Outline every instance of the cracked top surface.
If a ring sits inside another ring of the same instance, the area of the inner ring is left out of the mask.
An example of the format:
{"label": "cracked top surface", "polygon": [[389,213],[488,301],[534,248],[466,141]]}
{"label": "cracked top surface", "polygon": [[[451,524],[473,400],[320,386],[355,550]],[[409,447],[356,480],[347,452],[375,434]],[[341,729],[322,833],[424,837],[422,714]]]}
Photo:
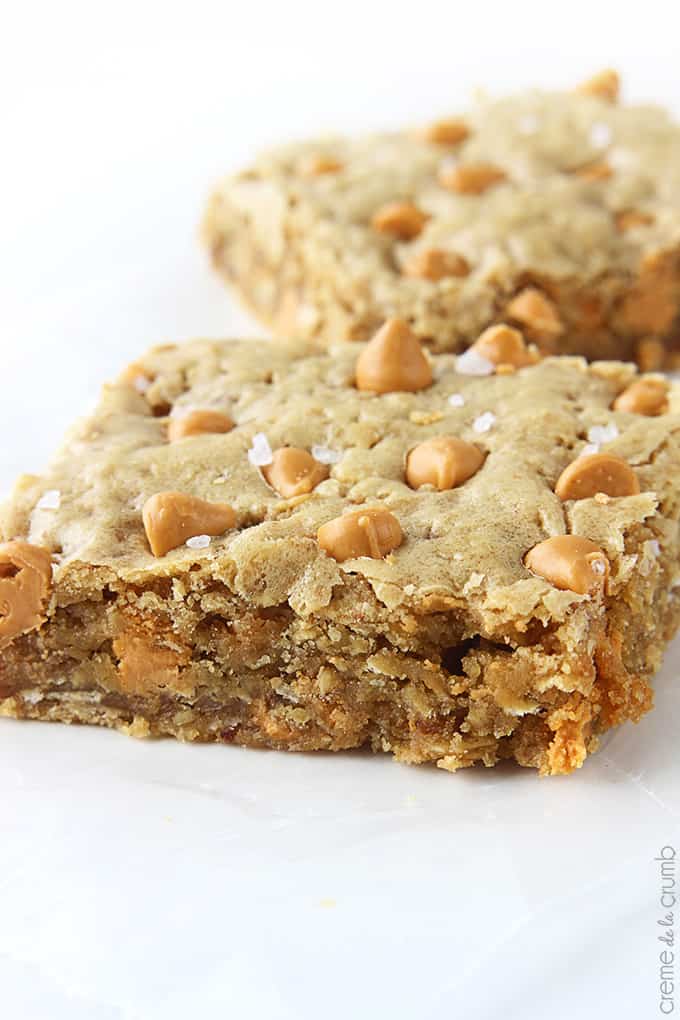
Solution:
{"label": "cracked top surface", "polygon": [[[111,575],[135,585],[201,568],[255,605],[274,605],[287,600],[302,616],[328,603],[334,590],[363,576],[386,605],[406,604],[416,612],[459,607],[489,634],[511,620],[524,627],[533,618],[562,619],[575,604],[590,598],[559,590],[527,570],[522,561],[528,550],[549,536],[572,532],[594,540],[611,561],[610,593],[615,593],[657,548],[624,550],[626,535],[642,520],[649,522],[663,554],[664,528],[677,527],[680,394],[672,388],[669,414],[653,417],[611,411],[611,403],[635,375],[634,366],[602,362],[589,366],[580,358],[550,358],[514,372],[481,377],[457,373],[455,355],[429,355],[435,380],[420,392],[371,394],[353,386],[354,366],[362,345],[342,344],[321,355],[302,345],[261,341],[196,342],[154,350],[118,382],[105,387],[97,412],[75,426],[45,475],[22,477],[0,520],[2,539],[22,538],[57,552],[56,585],[75,593],[92,585],[92,565],[100,567],[97,581]],[[184,545],[154,559],[142,525],[142,506],[149,497],[168,489],[234,507],[237,525],[202,548]],[[315,535],[320,525],[359,505],[387,507],[397,518],[404,533],[403,544],[383,559],[358,558],[336,563],[319,548]],[[595,499],[561,502],[552,490],[562,470],[593,442],[632,464],[642,492],[601,503]],[[438,493],[433,487],[411,490],[404,478],[406,454],[420,442],[438,435],[453,435],[476,445],[486,456],[480,469],[459,487]],[[271,489],[248,455],[256,434],[264,434],[273,450],[286,445],[311,450],[329,462],[330,475],[310,493],[286,501]],[[225,412],[236,424],[230,432],[190,436],[168,443],[168,420],[191,408]]]}

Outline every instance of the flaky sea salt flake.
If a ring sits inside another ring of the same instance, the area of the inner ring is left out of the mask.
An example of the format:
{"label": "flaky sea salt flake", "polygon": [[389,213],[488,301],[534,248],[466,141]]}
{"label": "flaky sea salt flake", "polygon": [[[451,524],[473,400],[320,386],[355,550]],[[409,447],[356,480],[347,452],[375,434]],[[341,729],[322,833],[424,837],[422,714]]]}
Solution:
{"label": "flaky sea salt flake", "polygon": [[619,430],[614,422],[604,426],[596,425],[589,428],[587,436],[589,442],[595,444],[602,444],[611,442],[619,436]]}
{"label": "flaky sea salt flake", "polygon": [[337,463],[342,459],[342,453],[322,445],[313,445],[311,451],[313,458],[320,463],[325,465],[329,465]]}
{"label": "flaky sea salt flake", "polygon": [[521,134],[526,136],[536,134],[539,128],[539,120],[537,116],[533,114],[525,114],[518,120],[518,129]]}
{"label": "flaky sea salt flake", "polygon": [[470,348],[456,358],[456,371],[460,374],[472,376],[486,376],[492,374],[494,370],[494,365],[472,348]]}
{"label": "flaky sea salt flake", "polygon": [[170,412],[170,418],[175,419],[181,419],[187,416],[194,411],[198,409],[196,405],[188,404],[174,404]]}
{"label": "flaky sea salt flake", "polygon": [[488,411],[483,413],[475,419],[471,426],[476,433],[486,433],[492,428],[496,421],[496,417],[492,412]]}
{"label": "flaky sea salt flake", "polygon": [[36,689],[28,689],[20,692],[24,702],[30,705],[34,705],[43,700],[44,694],[40,691]]}
{"label": "flaky sea salt flake", "polygon": [[612,131],[608,124],[601,122],[596,122],[591,125],[589,136],[591,145],[596,148],[603,149],[610,145],[612,138]]}
{"label": "flaky sea salt flake", "polygon": [[42,510],[59,510],[61,503],[61,495],[59,490],[53,489],[51,490],[47,490],[36,504],[36,508]]}
{"label": "flaky sea salt flake", "polygon": [[186,546],[191,549],[202,549],[206,548],[210,545],[211,539],[206,533],[189,538],[186,542]]}
{"label": "flaky sea salt flake", "polygon": [[265,433],[256,433],[253,437],[252,446],[248,451],[248,459],[251,464],[256,467],[261,467],[269,465],[273,462],[273,455],[271,447]]}

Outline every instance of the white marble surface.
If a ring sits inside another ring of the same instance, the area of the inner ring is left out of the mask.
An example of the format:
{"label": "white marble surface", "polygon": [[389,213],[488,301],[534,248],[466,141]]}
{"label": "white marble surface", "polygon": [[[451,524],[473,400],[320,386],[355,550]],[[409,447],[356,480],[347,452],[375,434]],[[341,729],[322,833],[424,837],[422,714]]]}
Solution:
{"label": "white marble surface", "polygon": [[[651,1018],[659,1014],[659,868],[653,859],[664,845],[680,846],[680,646],[676,643],[657,682],[658,709],[637,727],[625,726],[574,778],[546,780],[512,768],[451,774],[402,767],[364,754],[314,757],[131,741],[106,731],[0,722],[0,1015],[11,1020],[179,1020],[189,1016],[246,1020],[509,1018]],[[332,21],[319,4],[220,4],[118,3],[104,23],[100,4],[16,4],[3,23],[0,273],[2,373],[0,491],[22,470],[39,470],[66,424],[95,400],[97,384],[150,343],[257,330],[231,306],[207,270],[194,238],[202,198],[212,178],[264,141],[321,128],[379,125],[446,111],[463,99],[470,82],[500,88],[540,81],[563,86],[609,61],[623,67],[632,96],[677,98],[677,5],[649,2],[642,25],[636,9],[574,2],[558,27],[550,4],[495,5],[489,34],[490,6],[420,3],[412,18],[397,17],[395,5],[347,3]]]}

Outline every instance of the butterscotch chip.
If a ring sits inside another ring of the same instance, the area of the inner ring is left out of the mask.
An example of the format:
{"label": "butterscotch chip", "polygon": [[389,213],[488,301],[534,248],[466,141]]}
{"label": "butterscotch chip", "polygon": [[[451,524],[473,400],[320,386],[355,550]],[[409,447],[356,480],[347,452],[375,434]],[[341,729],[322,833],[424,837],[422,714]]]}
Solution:
{"label": "butterscotch chip", "polygon": [[417,391],[432,385],[432,369],[418,339],[402,319],[388,319],[360,354],[356,361],[355,378],[357,389],[381,393],[397,391]]}
{"label": "butterscotch chip", "polygon": [[538,288],[529,286],[524,288],[513,297],[506,307],[507,316],[529,329],[536,335],[551,337],[559,336],[564,330],[563,324],[552,301]]}
{"label": "butterscotch chip", "polygon": [[0,545],[0,649],[8,645],[19,635],[37,628],[44,622],[44,608],[50,592],[52,573],[51,554],[49,550],[23,541],[11,541]]}
{"label": "butterscotch chip", "polygon": [[451,489],[466,481],[476,473],[484,462],[485,455],[477,446],[455,437],[445,436],[438,436],[423,442],[409,452],[406,467],[406,480],[414,490],[426,484],[434,486],[439,492]]}
{"label": "butterscotch chip", "polygon": [[562,535],[552,537],[538,544],[526,554],[525,565],[533,573],[543,578],[559,589],[573,591],[579,594],[593,594],[603,589],[609,573],[609,563],[603,550],[589,539],[574,535]]}
{"label": "butterscotch chip", "polygon": [[670,255],[657,251],[646,253],[641,260],[639,274],[635,282],[624,295],[617,309],[617,325],[621,329],[643,337],[648,334],[658,336],[672,330],[680,308],[680,272],[675,259]]}
{"label": "butterscotch chip", "polygon": [[437,281],[447,277],[463,277],[469,275],[470,267],[466,259],[461,255],[439,249],[425,249],[416,253],[405,264],[403,268],[404,275],[412,277]]}
{"label": "butterscotch chip", "polygon": [[439,175],[439,182],[445,188],[460,194],[479,195],[505,180],[507,175],[501,168],[489,163],[478,163],[476,164],[462,164],[455,166],[442,168]]}
{"label": "butterscotch chip", "polygon": [[368,507],[347,513],[328,522],[318,529],[317,538],[320,547],[336,560],[341,562],[345,560],[364,556],[376,559],[384,558],[387,554],[401,545],[403,540],[403,533],[398,520],[392,513],[381,507]]}
{"label": "butterscotch chip", "polygon": [[131,362],[123,371],[119,377],[119,382],[134,387],[138,392],[143,394],[146,391],[153,380],[153,374],[141,364],[138,362]]}
{"label": "butterscotch chip", "polygon": [[639,210],[631,209],[618,212],[615,216],[615,222],[619,232],[623,232],[634,228],[652,225],[655,221],[653,215]]}
{"label": "butterscotch chip", "polygon": [[329,475],[329,468],[316,460],[307,450],[290,447],[283,447],[273,452],[272,463],[262,468],[262,473],[269,485],[284,498],[293,498],[310,492]]}
{"label": "butterscotch chip", "polygon": [[642,372],[653,372],[662,368],[664,364],[666,356],[666,349],[664,344],[658,339],[651,337],[641,339],[637,344],[635,350],[636,360]]}
{"label": "butterscotch chip", "polygon": [[439,145],[448,146],[458,145],[469,137],[470,131],[468,124],[462,118],[445,118],[436,120],[423,129],[422,136],[428,142]]}
{"label": "butterscotch chip", "polygon": [[188,539],[200,535],[217,536],[234,527],[237,517],[229,504],[209,502],[181,492],[167,491],[156,494],[148,499],[143,507],[142,518],[149,545],[154,556],[159,557],[185,543]]}
{"label": "butterscotch chip", "polygon": [[528,349],[523,336],[521,332],[505,324],[498,324],[487,328],[473,344],[472,349],[485,359],[504,372],[531,364],[537,360]]}
{"label": "butterscotch chip", "polygon": [[401,240],[411,240],[420,234],[429,217],[414,204],[406,201],[401,202],[391,202],[379,208],[374,214],[371,221],[373,228],[381,233],[389,234]]}
{"label": "butterscotch chip", "polygon": [[609,102],[615,102],[618,98],[620,87],[620,76],[614,69],[607,69],[600,72],[582,83],[577,87],[576,91],[583,94],[597,97]]}
{"label": "butterscotch chip", "polygon": [[562,500],[576,500],[594,497],[599,493],[611,497],[633,496],[641,491],[636,474],[627,462],[612,454],[606,453],[596,453],[579,457],[564,469],[555,486],[555,493]]}
{"label": "butterscotch chip", "polygon": [[234,423],[228,415],[214,410],[201,410],[197,409],[175,418],[171,419],[168,425],[168,439],[172,442],[191,436],[209,433],[227,433],[234,427]]}
{"label": "butterscotch chip", "polygon": [[594,161],[575,168],[572,171],[573,175],[587,182],[594,182],[608,180],[613,174],[613,168],[605,161]]}
{"label": "butterscotch chip", "polygon": [[342,162],[330,155],[318,154],[313,154],[307,156],[300,161],[299,168],[300,175],[312,177],[336,173],[340,171],[343,167]]}
{"label": "butterscotch chip", "polygon": [[634,381],[616,398],[613,404],[613,409],[618,411],[649,416],[656,416],[666,413],[668,406],[668,385],[665,381],[660,379],[643,377]]}
{"label": "butterscotch chip", "polygon": [[177,681],[180,666],[185,664],[186,657],[181,650],[160,646],[158,639],[149,634],[124,631],[113,640],[113,650],[118,660],[118,685],[124,693],[135,695],[147,695],[151,693],[166,693]]}

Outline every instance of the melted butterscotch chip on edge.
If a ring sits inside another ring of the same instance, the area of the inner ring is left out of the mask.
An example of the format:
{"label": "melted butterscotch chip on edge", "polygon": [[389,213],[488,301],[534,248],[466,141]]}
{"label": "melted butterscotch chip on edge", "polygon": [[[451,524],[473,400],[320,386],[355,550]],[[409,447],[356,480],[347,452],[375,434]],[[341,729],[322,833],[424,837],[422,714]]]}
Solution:
{"label": "melted butterscotch chip on edge", "polygon": [[51,590],[52,572],[51,552],[47,549],[24,541],[16,540],[0,544],[0,649],[10,644],[17,636],[40,627],[45,620],[44,609]]}
{"label": "melted butterscotch chip on edge", "polygon": [[528,570],[562,590],[570,590],[578,594],[594,594],[603,591],[609,574],[609,562],[603,550],[589,539],[575,535],[567,534],[552,537],[533,547],[525,556],[524,563]]}
{"label": "melted butterscotch chip on edge", "polygon": [[355,382],[358,389],[380,394],[398,391],[416,391],[429,387],[432,382],[432,369],[419,340],[402,319],[388,319],[368,343],[357,359],[355,371]]}
{"label": "melted butterscotch chip on edge", "polygon": [[[118,686],[123,693],[133,695],[166,694],[176,681],[179,674],[179,668],[186,663],[188,656],[181,648],[164,647],[161,641],[163,634],[147,633],[143,631],[124,630],[114,638],[112,643],[114,654],[118,660],[117,673]],[[175,644],[179,641],[174,633],[172,637]]]}
{"label": "melted butterscotch chip on edge", "polygon": [[485,454],[476,446],[456,437],[446,436],[437,436],[425,441],[412,449],[407,456],[405,476],[407,482],[411,488],[417,489],[424,485],[431,485],[439,491],[449,490],[464,483],[478,471],[484,462]]}
{"label": "melted butterscotch chip on edge", "polygon": [[263,466],[261,470],[266,481],[278,494],[287,499],[310,493],[318,484],[329,476],[329,468],[315,459],[307,450],[291,447],[283,447],[273,451],[271,464]]}
{"label": "melted butterscotch chip on edge", "polygon": [[388,234],[405,241],[412,240],[420,234],[428,219],[428,215],[411,202],[405,201],[396,201],[381,206],[374,214],[371,220],[372,228],[380,233]]}
{"label": "melted butterscotch chip on edge", "polygon": [[641,491],[636,474],[626,461],[610,453],[596,453],[579,457],[564,469],[555,486],[555,493],[562,501],[583,499],[595,497],[600,493],[610,497],[619,497],[635,495]]}
{"label": "melted butterscotch chip on edge", "polygon": [[359,557],[369,557],[380,560],[403,543],[403,533],[398,520],[391,512],[381,507],[367,507],[346,513],[326,523],[318,529],[317,538],[320,547],[329,555],[339,562]]}
{"label": "melted butterscotch chip on edge", "polygon": [[200,535],[217,536],[233,528],[236,522],[236,515],[232,507],[223,503],[212,503],[184,493],[173,491],[166,491],[151,496],[144,505],[142,512],[143,524],[152,554],[156,557],[164,556],[168,552],[182,545],[189,539]]}

